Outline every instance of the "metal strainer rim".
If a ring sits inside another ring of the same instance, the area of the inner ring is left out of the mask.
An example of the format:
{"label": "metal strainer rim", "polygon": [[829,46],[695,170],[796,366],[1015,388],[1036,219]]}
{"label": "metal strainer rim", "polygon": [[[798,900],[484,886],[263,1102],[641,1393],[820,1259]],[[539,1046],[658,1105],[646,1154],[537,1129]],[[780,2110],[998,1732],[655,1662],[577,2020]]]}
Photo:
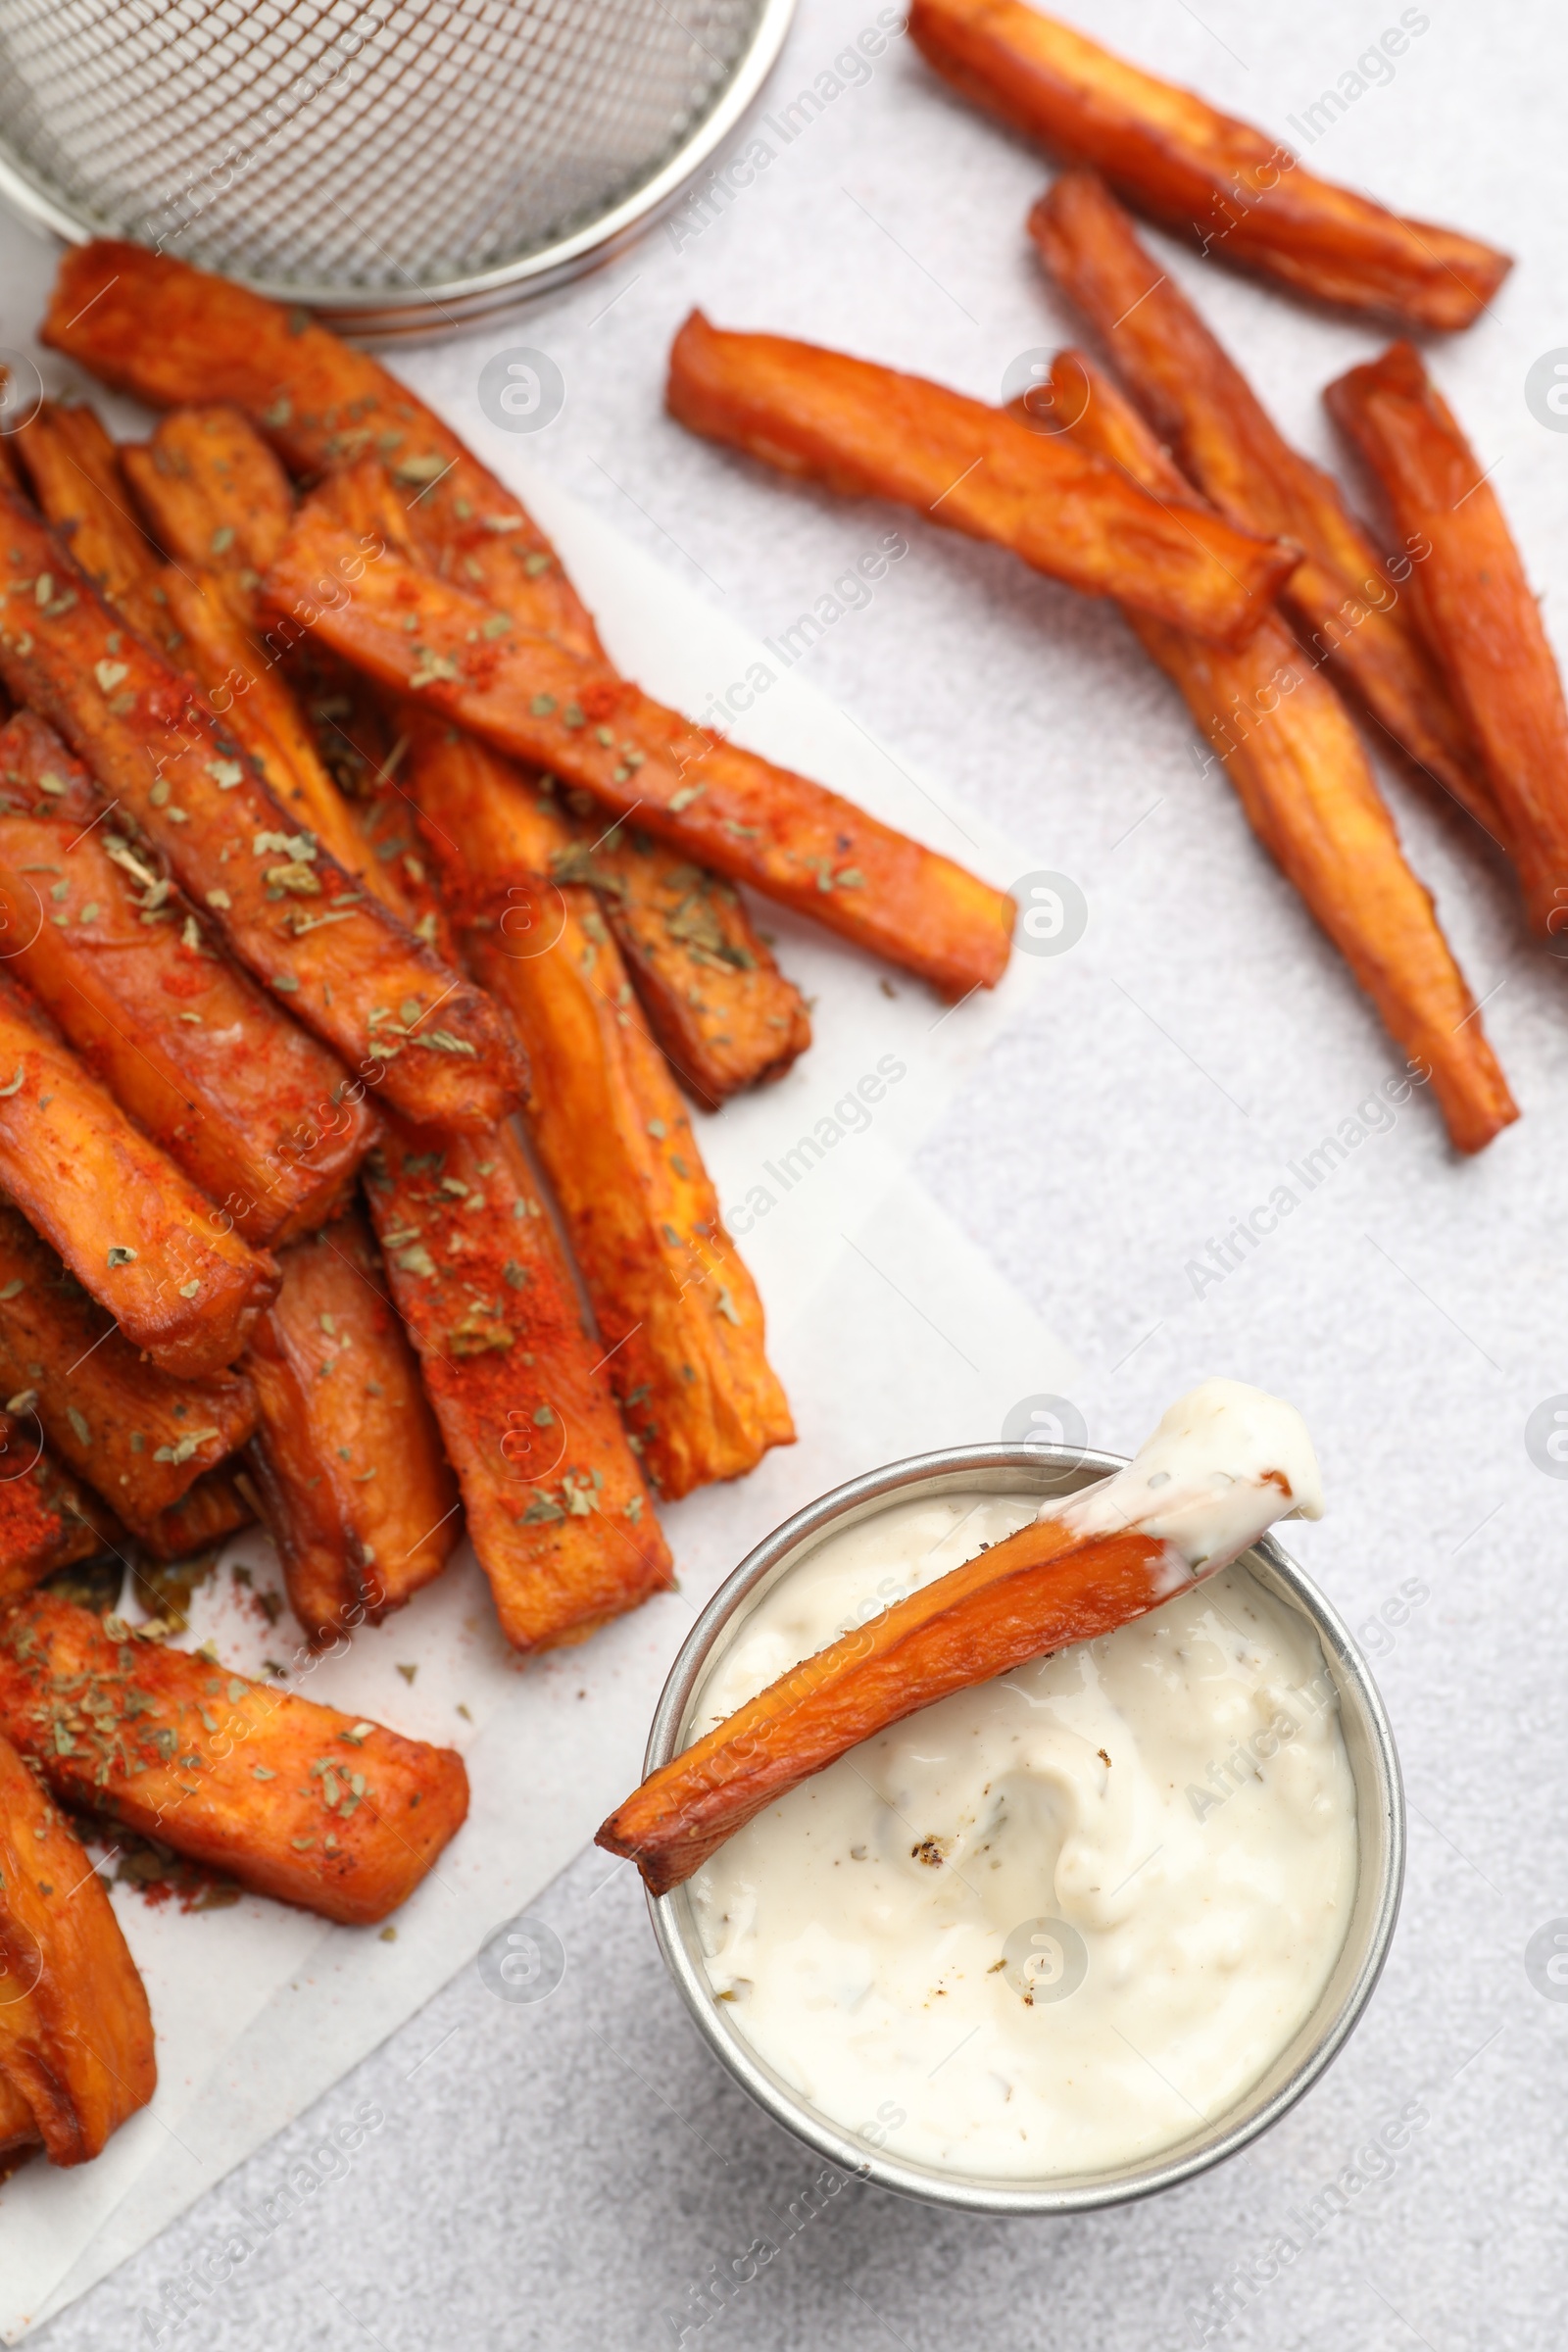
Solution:
{"label": "metal strainer rim", "polygon": [[[652,177],[595,220],[528,255],[491,270],[442,281],[411,284],[406,299],[377,288],[226,274],[264,295],[338,318],[363,334],[398,334],[460,326],[508,303],[534,296],[610,260],[668,208],[752,109],[780,54],[798,0],[764,0],[752,40],[716,103],[688,139]],[[105,232],[76,216],[36,183],[11,152],[0,145],[0,199],[27,224],[74,245],[86,244]]]}

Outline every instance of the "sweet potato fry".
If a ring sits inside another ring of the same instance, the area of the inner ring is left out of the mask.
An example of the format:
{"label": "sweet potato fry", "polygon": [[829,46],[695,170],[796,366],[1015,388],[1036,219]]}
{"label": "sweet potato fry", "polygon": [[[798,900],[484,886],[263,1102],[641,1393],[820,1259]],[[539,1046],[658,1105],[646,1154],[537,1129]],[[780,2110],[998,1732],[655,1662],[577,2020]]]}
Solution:
{"label": "sweet potato fry", "polygon": [[152,2097],[157,2082],[153,2030],[145,1988],[124,1942],[112,1903],[74,1834],[11,1743],[0,1738],[0,2075],[24,2100],[50,2162],[69,2167],[98,2155],[115,2130]]}
{"label": "sweet potato fry", "polygon": [[313,1646],[400,1606],[441,1571],[460,1535],[457,1491],[407,1337],[388,1297],[379,1255],[362,1218],[355,1212],[282,1252],[283,1289],[254,1334],[247,1361],[261,1403],[261,1427],[250,1450],[252,1477],[278,1549],[293,1612]]}
{"label": "sweet potato fry", "polygon": [[[1396,216],[1351,189],[1318,178],[1283,143],[1212,108],[1193,93],[1142,72],[1084,35],[1017,0],[913,0],[908,31],[929,64],[967,96],[1032,136],[1064,161],[1095,167],[1132,207],[1211,253],[1321,302],[1395,316],[1416,326],[1454,330],[1468,325],[1489,302],[1511,266],[1509,257],[1460,232]],[[1341,101],[1325,93],[1323,109],[1343,112]]]}
{"label": "sweet potato fry", "polygon": [[220,1545],[228,1537],[255,1523],[259,1515],[244,1486],[226,1467],[205,1473],[178,1501],[135,1535],[154,1559],[168,1563]]}
{"label": "sweet potato fry", "polygon": [[470,1540],[491,1587],[503,1632],[514,1648],[527,1651],[575,1642],[672,1582],[670,1556],[608,1389],[600,1347],[585,1331],[568,1270],[519,1147],[508,1128],[486,1141],[394,1130],[368,1169],[367,1194],[395,1298],[420,1357],[424,1380],[462,1494]]}
{"label": "sweet potato fry", "polygon": [[1326,389],[1329,412],[1365,460],[1406,543],[1431,549],[1410,581],[1417,612],[1467,717],[1501,815],[1502,833],[1519,874],[1532,926],[1546,938],[1568,931],[1568,717],[1559,671],[1500,504],[1449,409],[1411,345],[1398,342],[1372,364],[1354,368]]}
{"label": "sweet potato fry", "polygon": [[[1392,1036],[1431,1079],[1455,1148],[1478,1152],[1519,1114],[1483,1030],[1480,1013],[1438,923],[1430,895],[1411,872],[1352,724],[1325,675],[1304,657],[1280,621],[1270,621],[1241,653],[1228,655],[1131,612],[1128,618],[1147,650],[1173,680],[1238,794],[1252,828],[1347,960]],[[1195,495],[1164,451],[1114,386],[1074,353],[1058,359],[1054,387],[1061,414],[1078,416],[1073,429],[1176,505]]]}
{"label": "sweet potato fry", "polygon": [[1244,641],[1268,611],[1298,554],[1212,516],[1174,518],[1118,474],[1060,438],[1041,436],[1009,415],[941,386],[829,350],[772,335],[723,332],[693,312],[672,344],[667,399],[672,414],[695,432],[732,444],[787,472],[814,476],[845,495],[893,498],[954,529],[1005,546],[1031,565],[1089,595],[1110,595],[1227,645]]}
{"label": "sweet potato fry", "polygon": [[0,1726],[64,1801],[95,1810],[264,1893],[345,1924],[375,1924],[409,1896],[466,1818],[469,1789],[461,1756],[214,1666],[207,1658],[137,1638],[120,1622],[39,1593],[0,1625]]}
{"label": "sweet potato fry", "polygon": [[[364,576],[355,598],[334,612],[319,607],[315,627],[327,646],[377,680],[448,715],[513,757],[557,773],[692,855],[917,973],[954,997],[996,982],[1006,963],[1014,907],[1006,897],[824,789],[715,738],[551,640],[513,631],[505,615],[389,554]],[[355,544],[326,510],[308,500],[269,582],[269,595],[284,605]]]}
{"label": "sweet potato fry", "polygon": [[761,1301],[725,1227],[685,1109],[659,1049],[641,1025],[618,952],[592,892],[581,883],[548,881],[551,857],[573,840],[555,806],[492,751],[435,719],[413,717],[409,783],[431,819],[429,835],[472,967],[515,1020],[532,1071],[524,1111],[535,1152],[554,1192],[595,1312],[612,1386],[647,1471],[666,1496],[751,1470],[770,1445],[793,1442],[794,1428],[782,1389],[764,1356]]}
{"label": "sweet potato fry", "polygon": [[1325,660],[1396,744],[1497,839],[1502,823],[1473,742],[1396,581],[1410,581],[1415,541],[1386,566],[1331,476],[1287,445],[1247,382],[1179,289],[1141,245],[1125,213],[1094,175],[1078,172],[1061,177],[1033,209],[1028,225],[1048,270],[1091,320],[1156,432],[1171,444],[1187,475],[1234,523],[1295,542],[1307,552],[1281,591],[1281,605],[1299,623],[1315,659]]}
{"label": "sweet potato fry", "polygon": [[92,1557],[105,1548],[94,1502],[82,1486],[50,1457],[41,1445],[34,1411],[0,1411],[0,1614],[56,1570]]}
{"label": "sweet potato fry", "polygon": [[254,614],[255,595],[288,529],[294,497],[277,458],[238,408],[225,405],[180,407],[162,419],[146,443],[120,446],[121,466],[153,532],[167,554],[184,567],[217,573],[241,619]]}
{"label": "sweet potato fry", "polygon": [[256,1316],[277,1289],[276,1265],[240,1239],[162,1150],[139,1135],[106,1090],[9,997],[0,992],[0,1059],[9,1075],[0,1086],[0,1184],[89,1293],[111,1311],[128,1341],[169,1371],[200,1375],[233,1362]]}
{"label": "sweet potato fry", "polygon": [[0,1205],[0,1401],[38,1415],[45,1438],[63,1462],[103,1494],[131,1532],[147,1536],[194,1483],[252,1436],[258,1402],[244,1375],[223,1371],[202,1380],[180,1379],[148,1364],[15,1208]]}
{"label": "sweet potato fry", "polygon": [[130,495],[120,473],[118,450],[93,411],[47,402],[15,437],[38,506],[69,548],[74,563],[137,628],[162,646],[169,643],[172,623],[159,591],[159,567],[154,550],[134,515]]}
{"label": "sweet potato fry", "polygon": [[999,1676],[1031,1658],[1103,1634],[1157,1605],[1173,1590],[1167,1545],[1140,1531],[1080,1538],[1064,1520],[1036,1521],[809,1657],[649,1777],[598,1831],[596,1843],[634,1860],[651,1893],[661,1896],[685,1881],[725,1839],[770,1803],[863,1740],[958,1689]]}
{"label": "sweet potato fry", "polygon": [[368,1102],[356,1100],[340,1063],[237,968],[214,954],[192,912],[95,797],[94,815],[79,821],[52,813],[91,788],[84,772],[45,723],[26,713],[0,730],[0,786],[46,774],[69,788],[64,802],[40,796],[47,816],[0,815],[0,916],[12,941],[9,967],[51,1013],[67,1040],[127,1111],[253,1243],[263,1246],[325,1222],[347,1192],[377,1126]]}
{"label": "sweet potato fry", "polygon": [[297,474],[327,473],[370,452],[385,460],[407,500],[425,556],[526,624],[591,656],[601,652],[592,621],[567,581],[549,542],[517,499],[476,461],[458,436],[373,358],[293,312],[236,284],[131,244],[103,241],[73,251],[62,260],[43,338],[106,381],[157,407],[230,402],[255,422]]}
{"label": "sweet potato fry", "polygon": [[[511,1106],[519,1086],[509,1038],[494,1008],[381,906],[354,889],[340,866],[298,832],[234,743],[155,649],[124,628],[22,500],[0,489],[0,679],[50,722],[157,846],[193,903],[212,911],[234,956],[390,1102],[428,1120],[487,1128]],[[63,612],[61,592],[40,607],[35,582],[70,575],[75,601]]]}
{"label": "sweet potato fry", "polygon": [[783,975],[733,885],[632,825],[591,832],[579,817],[574,840],[552,859],[556,879],[584,879],[596,889],[653,1033],[685,1088],[705,1108],[715,1109],[741,1090],[779,1079],[810,1045],[810,1016],[799,989]]}

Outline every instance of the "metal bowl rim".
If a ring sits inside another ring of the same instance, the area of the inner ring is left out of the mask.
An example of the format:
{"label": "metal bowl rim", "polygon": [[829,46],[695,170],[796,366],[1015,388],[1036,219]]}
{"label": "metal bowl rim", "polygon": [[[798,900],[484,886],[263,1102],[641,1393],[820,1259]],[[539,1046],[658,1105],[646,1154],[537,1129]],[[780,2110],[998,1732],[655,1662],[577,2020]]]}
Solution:
{"label": "metal bowl rim", "polygon": [[[845,2173],[908,2198],[973,2213],[1057,2216],[1132,2202],[1176,2186],[1238,2153],[1281,2119],[1328,2068],[1360,2020],[1384,1967],[1397,1919],[1404,1875],[1405,1834],[1402,1781],[1392,1727],[1365,1659],[1334,1605],[1272,1537],[1265,1537],[1241,1562],[1261,1558],[1314,1626],[1341,1699],[1350,1694],[1366,1720],[1374,1789],[1385,1824],[1385,1862],[1362,1956],[1351,1983],[1292,2074],[1263,2105],[1227,2130],[1222,2117],[1205,2139],[1179,2155],[1061,2186],[950,2174],[866,2149],[866,2143],[834,2125],[777,2080],[737,2034],[722,2023],[710,1986],[686,1948],[675,1906],[687,1904],[684,1886],[647,1903],[662,1957],[702,2036],[744,2090],[778,2123]],[[796,1548],[856,1509],[940,1476],[1011,1470],[1113,1473],[1127,1458],[1089,1448],[991,1442],[924,1452],[849,1480],[786,1519],[743,1559],[701,1611],[672,1665],[655,1712],[645,1757],[645,1774],[670,1759],[685,1711],[718,1636],[739,1608]]]}
{"label": "metal bowl rim", "polygon": [[[688,139],[652,177],[593,221],[514,262],[457,278],[411,285],[405,297],[388,290],[224,274],[262,295],[350,321],[361,314],[385,335],[439,328],[442,312],[456,312],[443,322],[454,331],[479,322],[508,300],[544,292],[612,257],[673,202],[750,111],[778,58],[798,0],[763,0],[754,35],[718,100]],[[79,246],[107,232],[79,219],[31,177],[14,152],[0,145],[0,197],[27,223]]]}

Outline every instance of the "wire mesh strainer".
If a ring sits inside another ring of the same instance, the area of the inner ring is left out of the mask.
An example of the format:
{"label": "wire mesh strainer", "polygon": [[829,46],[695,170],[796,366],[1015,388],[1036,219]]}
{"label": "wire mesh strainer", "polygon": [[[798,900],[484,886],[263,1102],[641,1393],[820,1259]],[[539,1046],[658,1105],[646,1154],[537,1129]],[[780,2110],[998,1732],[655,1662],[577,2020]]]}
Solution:
{"label": "wire mesh strainer", "polygon": [[0,193],[28,218],[74,242],[88,235],[127,236],[334,315],[361,333],[429,332],[534,293],[605,256],[668,202],[741,117],[776,57],[795,0],[0,0]]}

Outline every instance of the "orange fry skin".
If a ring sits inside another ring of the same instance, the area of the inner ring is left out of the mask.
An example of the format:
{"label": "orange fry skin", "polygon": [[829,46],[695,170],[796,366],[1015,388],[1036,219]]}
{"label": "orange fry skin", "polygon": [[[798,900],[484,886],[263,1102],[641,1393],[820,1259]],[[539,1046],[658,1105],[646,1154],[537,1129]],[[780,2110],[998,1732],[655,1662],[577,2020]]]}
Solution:
{"label": "orange fry skin", "polygon": [[423,1379],[461,1490],[469,1538],[489,1582],[506,1641],[523,1653],[576,1642],[672,1582],[671,1559],[606,1382],[602,1345],[586,1332],[568,1269],[519,1146],[507,1128],[485,1142],[396,1130],[368,1169],[367,1196],[396,1299],[420,1357]]}
{"label": "orange fry skin", "polygon": [[1227,645],[1243,641],[1263,617],[1299,556],[1212,515],[1178,522],[1122,476],[1059,437],[1041,436],[1010,415],[939,385],[830,350],[772,335],[726,332],[693,312],[672,344],[666,401],[672,414],[692,430],[731,444],[788,472],[812,476],[845,495],[892,498],[954,529],[1005,546],[1026,563],[1089,595],[1116,597]]}
{"label": "orange fry skin", "polygon": [[461,1756],[212,1665],[206,1658],[136,1638],[122,1623],[40,1593],[0,1625],[0,1726],[63,1800],[106,1815],[256,1890],[347,1925],[376,1924],[407,1899],[466,1817],[469,1788]]}
{"label": "orange fry skin", "polygon": [[0,1411],[0,1613],[21,1599],[56,1570],[92,1557],[107,1547],[97,1524],[100,1508],[84,1487],[46,1453],[39,1439],[35,1413]]}
{"label": "orange fry skin", "polygon": [[1097,169],[1131,207],[1209,252],[1319,302],[1397,317],[1414,326],[1453,330],[1469,325],[1494,294],[1512,264],[1509,257],[1463,233],[1395,215],[1359,193],[1313,175],[1284,144],[1211,107],[1195,94],[1141,71],[1066,25],[1016,0],[913,0],[909,34],[930,65],[966,96],[1041,142],[1063,161]]}
{"label": "orange fry skin", "polygon": [[261,1426],[251,1449],[251,1473],[281,1558],[291,1607],[313,1647],[401,1605],[441,1571],[460,1535],[457,1491],[411,1347],[389,1298],[378,1252],[361,1216],[353,1211],[325,1232],[296,1242],[281,1254],[282,1291],[255,1331],[246,1362],[260,1400]]}
{"label": "orange fry skin", "polygon": [[289,481],[273,453],[237,407],[220,404],[178,408],[161,419],[147,443],[121,445],[120,465],[153,532],[166,553],[184,567],[210,569],[220,577],[241,618],[253,611],[256,590],[289,528],[294,501]]}
{"label": "orange fry skin", "polygon": [[1330,415],[1361,455],[1387,502],[1396,532],[1431,549],[1410,580],[1417,612],[1466,714],[1501,815],[1504,838],[1519,873],[1532,928],[1552,939],[1568,930],[1568,719],[1560,674],[1506,518],[1456,419],[1410,344],[1396,343],[1376,362],[1349,370],[1324,393]]}
{"label": "orange fry skin", "polygon": [[131,1532],[146,1536],[202,1475],[246,1442],[256,1427],[257,1400],[244,1375],[223,1371],[203,1380],[177,1378],[146,1362],[15,1208],[0,1206],[0,1401],[30,1396],[47,1443],[68,1468],[97,1488]]}
{"label": "orange fry skin", "polygon": [[1126,215],[1096,176],[1076,172],[1058,178],[1030,214],[1029,229],[1048,270],[1092,322],[1152,426],[1204,496],[1241,527],[1293,541],[1306,552],[1281,592],[1281,604],[1298,623],[1308,645],[1414,763],[1455,799],[1496,840],[1503,824],[1472,739],[1396,578],[1411,579],[1411,548],[1388,567],[1332,477],[1286,443],[1248,383],[1180,290],[1141,244]]}
{"label": "orange fry skin", "polygon": [[[0,488],[0,681],[48,720],[163,855],[187,897],[213,914],[233,955],[390,1102],[431,1118],[485,1129],[514,1102],[520,1083],[509,1035],[493,1007],[382,906],[353,889],[351,877],[313,844],[296,855],[293,822],[232,741],[164,658],[121,622],[24,501]],[[62,612],[62,594],[40,609],[33,592],[36,576],[69,578],[74,601]]]}
{"label": "orange fry skin", "polygon": [[242,1529],[255,1523],[258,1514],[245,1491],[225,1467],[207,1472],[193,1484],[179,1501],[162,1513],[145,1528],[135,1531],[142,1545],[159,1561],[175,1561],[218,1545]]}
{"label": "orange fry skin", "polygon": [[1170,1593],[1169,1552],[1162,1541],[1138,1533],[1079,1539],[1060,1520],[1033,1523],[808,1657],[654,1773],[600,1828],[595,1843],[634,1860],[651,1894],[662,1896],[690,1877],[723,1841],[772,1802],[865,1740],[959,1689],[993,1679],[1036,1656],[1098,1637],[1149,1611]]}
{"label": "orange fry skin", "polygon": [[733,885],[642,831],[634,820],[604,835],[576,822],[577,838],[554,858],[551,871],[560,879],[581,878],[595,887],[652,1032],[684,1087],[706,1108],[714,1110],[737,1092],[781,1078],[811,1043],[810,1015],[800,990],[782,973]]}
{"label": "orange fry skin", "polygon": [[641,1459],[660,1492],[671,1498],[752,1469],[770,1446],[794,1442],[794,1428],[785,1395],[765,1356],[762,1305],[726,1229],[686,1110],[662,1054],[642,1025],[618,952],[592,892],[579,883],[547,880],[552,854],[574,840],[556,808],[494,752],[435,720],[415,716],[409,771],[472,967],[516,1022],[533,1073],[524,1111],[533,1148],[552,1187],[592,1303],[612,1386]]}
{"label": "orange fry skin", "polygon": [[67,353],[102,380],[158,408],[223,401],[244,412],[297,475],[327,474],[371,452],[386,461],[408,504],[424,554],[529,626],[594,657],[601,652],[592,621],[568,582],[549,541],[522,506],[417,397],[371,357],[296,313],[229,281],[130,243],[103,241],[74,249],[63,258],[42,334],[49,347]]}
{"label": "orange fry skin", "polygon": [[50,2163],[69,2167],[98,2156],[117,2128],[153,2097],[157,2080],[153,2027],[145,1988],[123,1939],[112,1902],[75,1835],[10,1741],[0,1738],[0,2078],[24,2101]]}
{"label": "orange fry skin", "polygon": [[164,1152],[135,1130],[110,1095],[72,1054],[0,995],[0,1185],[57,1251],[77,1281],[114,1315],[126,1339],[168,1371],[202,1375],[233,1362],[254,1320],[277,1287],[274,1261],[243,1241]]}
{"label": "orange fry skin", "polygon": [[[1152,659],[1178,686],[1200,732],[1212,746],[1255,832],[1340,952],[1414,1068],[1429,1074],[1455,1149],[1478,1152],[1519,1114],[1483,1029],[1478,1009],[1438,922],[1431,896],[1411,871],[1348,713],[1320,669],[1312,666],[1280,622],[1271,622],[1239,654],[1228,655],[1131,612],[1128,619]],[[1190,487],[1117,388],[1070,352],[1059,358],[1053,382],[1063,413],[1080,418],[1073,428],[1175,503],[1194,497]]]}
{"label": "orange fry skin", "polygon": [[45,401],[33,418],[15,436],[39,508],[70,549],[74,563],[137,628],[161,645],[169,643],[172,619],[159,593],[157,558],[133,512],[132,501],[120,469],[119,451],[93,411]]}
{"label": "orange fry skin", "polygon": [[[509,631],[505,616],[389,554],[365,575],[353,600],[318,613],[315,628],[328,647],[383,684],[453,719],[504,753],[564,778],[690,855],[926,978],[953,998],[998,981],[1008,957],[1014,904],[962,868],[882,824],[842,797],[707,733],[621,680],[544,638]],[[268,585],[273,602],[288,604],[355,545],[326,511],[308,501]]]}
{"label": "orange fry skin", "polygon": [[[44,817],[0,813],[0,910],[15,941],[9,967],[51,1013],[70,1044],[139,1125],[214,1201],[245,1239],[263,1247],[326,1221],[343,1198],[378,1127],[370,1102],[354,1099],[343,1065],[240,970],[214,953],[186,902],[169,891],[141,848],[126,841],[95,794],[93,816],[76,821],[43,794]],[[21,714],[0,731],[0,793],[8,799],[30,772],[89,791],[88,778],[51,730],[30,714]]]}

